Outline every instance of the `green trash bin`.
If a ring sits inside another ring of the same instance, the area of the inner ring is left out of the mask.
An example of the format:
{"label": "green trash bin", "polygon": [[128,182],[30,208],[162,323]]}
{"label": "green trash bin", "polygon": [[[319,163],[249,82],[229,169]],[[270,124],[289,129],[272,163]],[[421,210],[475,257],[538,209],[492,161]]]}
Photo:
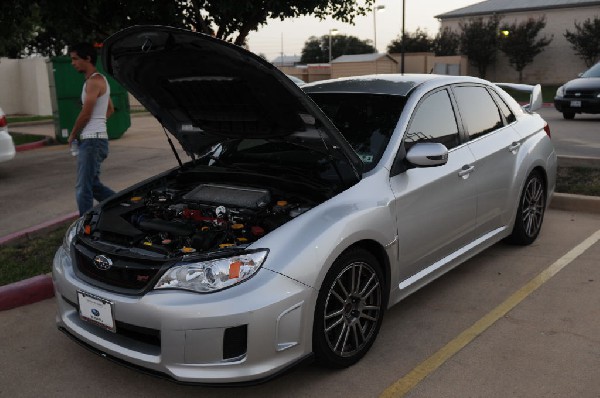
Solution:
{"label": "green trash bin", "polygon": [[[53,115],[56,140],[61,143],[67,143],[69,134],[81,109],[81,94],[85,76],[74,69],[68,56],[52,57],[52,75],[51,88],[53,104]],[[100,56],[97,61],[97,70],[107,77],[110,86],[112,102],[115,110],[112,116],[107,120],[107,127],[109,139],[119,139],[131,125],[129,98],[126,90],[111,77],[106,75],[103,70]]]}

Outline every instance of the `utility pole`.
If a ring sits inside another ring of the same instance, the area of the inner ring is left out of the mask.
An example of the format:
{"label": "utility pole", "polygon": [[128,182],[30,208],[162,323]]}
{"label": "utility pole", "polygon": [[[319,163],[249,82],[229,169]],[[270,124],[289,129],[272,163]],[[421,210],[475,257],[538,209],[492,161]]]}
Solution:
{"label": "utility pole", "polygon": [[403,0],[402,3],[402,23],[401,44],[401,74],[404,74],[405,68],[405,0]]}

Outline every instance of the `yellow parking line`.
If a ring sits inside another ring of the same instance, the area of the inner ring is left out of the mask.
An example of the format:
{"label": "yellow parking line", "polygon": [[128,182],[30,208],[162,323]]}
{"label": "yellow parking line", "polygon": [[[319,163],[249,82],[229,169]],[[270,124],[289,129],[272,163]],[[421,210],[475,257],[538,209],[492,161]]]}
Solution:
{"label": "yellow parking line", "polygon": [[420,382],[433,372],[492,325],[565,267],[593,245],[600,240],[600,230],[598,230],[551,265],[503,302],[431,356],[421,363],[400,379],[383,391],[379,398],[401,397],[417,386]]}

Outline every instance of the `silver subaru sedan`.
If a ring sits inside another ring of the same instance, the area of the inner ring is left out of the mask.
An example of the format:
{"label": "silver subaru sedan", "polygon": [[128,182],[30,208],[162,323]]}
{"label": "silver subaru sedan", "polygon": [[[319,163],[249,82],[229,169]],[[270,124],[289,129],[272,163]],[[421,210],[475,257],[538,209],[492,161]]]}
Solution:
{"label": "silver subaru sedan", "polygon": [[[540,232],[545,211],[555,186],[557,160],[546,121],[533,112],[540,100],[539,85],[533,88],[531,106],[522,108],[497,85],[471,77],[385,74],[323,81],[298,87],[274,66],[242,48],[202,34],[167,27],[139,26],[125,29],[106,40],[103,51],[104,68],[161,122],[175,143],[168,139],[180,166],[131,187],[100,203],[72,225],[54,259],[53,276],[58,307],[57,328],[89,349],[111,359],[180,382],[215,384],[262,382],[307,359],[337,369],[355,364],[375,343],[386,309],[476,254],[503,239],[522,246],[532,243]],[[188,154],[184,160],[177,157],[176,143]]]}

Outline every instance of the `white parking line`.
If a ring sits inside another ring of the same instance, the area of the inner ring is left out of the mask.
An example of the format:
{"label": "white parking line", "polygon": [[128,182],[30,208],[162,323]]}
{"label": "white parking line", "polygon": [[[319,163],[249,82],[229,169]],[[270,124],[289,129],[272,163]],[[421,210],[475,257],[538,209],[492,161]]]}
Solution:
{"label": "white parking line", "polygon": [[419,384],[419,383],[491,326],[546,282],[600,240],[600,230],[598,230],[543,271],[499,305],[431,356],[414,368],[407,374],[388,387],[380,396],[381,398],[402,397]]}

